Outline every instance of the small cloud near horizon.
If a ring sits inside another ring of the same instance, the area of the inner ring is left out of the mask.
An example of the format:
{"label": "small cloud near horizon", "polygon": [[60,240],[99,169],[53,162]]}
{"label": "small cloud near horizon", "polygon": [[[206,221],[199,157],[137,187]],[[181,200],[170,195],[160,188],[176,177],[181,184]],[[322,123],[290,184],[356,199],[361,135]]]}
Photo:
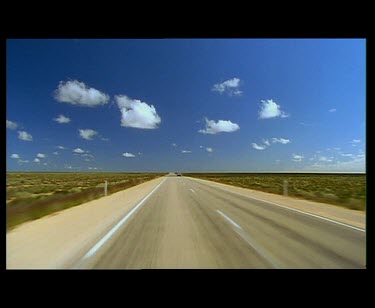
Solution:
{"label": "small cloud near horizon", "polygon": [[207,118],[205,118],[206,124],[206,128],[198,131],[199,133],[208,134],[215,134],[223,132],[227,132],[228,133],[236,131],[240,129],[239,125],[228,120],[218,120],[216,123],[214,120],[210,120]]}

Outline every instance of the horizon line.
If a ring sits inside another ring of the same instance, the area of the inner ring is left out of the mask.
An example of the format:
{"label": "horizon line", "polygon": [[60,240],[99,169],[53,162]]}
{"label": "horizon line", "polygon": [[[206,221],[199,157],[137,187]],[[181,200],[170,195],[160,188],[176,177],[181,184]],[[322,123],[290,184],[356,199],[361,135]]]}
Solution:
{"label": "horizon line", "polygon": [[6,172],[16,172],[20,173],[22,172],[29,173],[27,172],[34,173],[38,172],[41,173],[173,173],[177,172],[182,173],[311,173],[318,174],[316,173],[329,174],[366,174],[366,171],[302,171],[304,170],[298,171],[102,171],[98,170],[94,171],[90,170],[90,171],[83,170],[79,171],[52,171],[42,170],[44,171],[38,170],[23,170],[19,171],[15,170],[8,170]]}

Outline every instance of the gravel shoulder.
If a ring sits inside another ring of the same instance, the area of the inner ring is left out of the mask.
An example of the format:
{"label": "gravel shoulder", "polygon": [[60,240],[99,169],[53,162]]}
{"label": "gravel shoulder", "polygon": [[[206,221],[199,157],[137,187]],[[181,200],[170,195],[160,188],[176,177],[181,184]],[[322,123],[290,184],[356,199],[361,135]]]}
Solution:
{"label": "gravel shoulder", "polygon": [[24,223],[7,232],[6,237],[6,265],[7,269],[44,269],[69,268],[88,250],[144,197],[162,181],[165,177],[161,177],[141,184],[99,199],[94,200],[41,218],[37,220]]}

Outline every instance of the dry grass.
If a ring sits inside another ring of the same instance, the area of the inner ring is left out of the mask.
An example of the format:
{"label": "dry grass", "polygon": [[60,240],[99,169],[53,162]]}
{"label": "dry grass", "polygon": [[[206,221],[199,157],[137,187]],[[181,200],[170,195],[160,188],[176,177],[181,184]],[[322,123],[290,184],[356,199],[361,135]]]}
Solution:
{"label": "dry grass", "polygon": [[337,205],[352,209],[365,211],[366,207],[366,174],[314,174],[271,173],[190,173],[185,175],[237,186],[278,194],[283,194],[283,183],[286,179],[288,183],[288,195],[294,197]]}
{"label": "dry grass", "polygon": [[108,180],[108,195],[116,192],[142,183],[164,175],[165,174],[127,173],[13,173],[7,173],[7,192],[6,196],[7,218],[7,228],[11,228],[21,223],[42,217],[49,214],[104,196],[104,181]]}

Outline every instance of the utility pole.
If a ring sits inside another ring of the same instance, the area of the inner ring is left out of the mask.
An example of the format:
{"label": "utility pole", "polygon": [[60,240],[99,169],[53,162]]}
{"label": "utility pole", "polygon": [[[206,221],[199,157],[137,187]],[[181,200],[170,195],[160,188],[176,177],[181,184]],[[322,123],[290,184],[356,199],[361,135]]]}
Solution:
{"label": "utility pole", "polygon": [[104,190],[104,195],[107,196],[107,187],[108,183],[106,179],[105,181]]}
{"label": "utility pole", "polygon": [[284,178],[283,185],[283,195],[287,196],[288,194],[288,181],[285,179]]}

